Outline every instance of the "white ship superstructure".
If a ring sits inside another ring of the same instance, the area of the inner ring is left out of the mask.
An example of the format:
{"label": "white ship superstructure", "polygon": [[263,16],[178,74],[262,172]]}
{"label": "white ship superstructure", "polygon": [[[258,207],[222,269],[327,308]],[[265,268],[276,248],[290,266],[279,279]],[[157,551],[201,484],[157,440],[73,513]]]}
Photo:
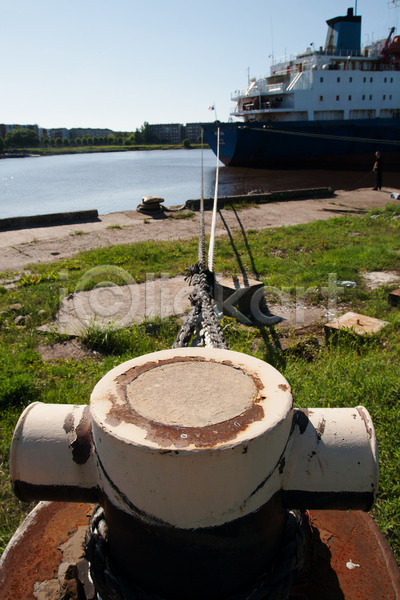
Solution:
{"label": "white ship superstructure", "polygon": [[328,31],[325,46],[317,49],[312,45],[296,57],[273,61],[270,76],[250,80],[247,89],[235,92],[232,97],[236,104],[232,115],[241,119],[224,123],[211,123],[204,128],[206,140],[225,165],[267,168],[310,167],[337,168],[342,165],[355,167],[369,165],[378,150],[384,154],[385,169],[399,170],[400,166],[400,38],[392,27],[386,39],[361,47],[361,17],[354,14],[350,7],[346,16],[338,16],[327,21]]}
{"label": "white ship superstructure", "polygon": [[328,21],[328,33],[325,47],[317,50],[312,47],[292,59],[273,60],[270,76],[259,79],[252,79],[247,89],[235,92],[231,98],[237,103],[233,115],[242,118],[246,121],[314,121],[385,118],[400,116],[400,39],[398,35],[392,39],[394,27],[386,40],[381,40],[364,47],[360,48],[361,17],[353,16],[353,10],[349,9],[346,17],[337,17]]}

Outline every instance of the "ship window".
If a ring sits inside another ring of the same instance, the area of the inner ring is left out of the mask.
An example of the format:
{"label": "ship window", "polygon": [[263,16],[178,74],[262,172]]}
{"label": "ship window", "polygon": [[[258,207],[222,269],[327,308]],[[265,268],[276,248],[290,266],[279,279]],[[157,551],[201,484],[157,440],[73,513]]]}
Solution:
{"label": "ship window", "polygon": [[339,101],[340,100],[340,96],[338,94],[336,97],[336,101]]}
{"label": "ship window", "polygon": [[370,81],[372,84],[373,80],[373,77],[370,77]]}
{"label": "ship window", "polygon": [[340,82],[340,77],[337,77],[337,82]]}
{"label": "ship window", "polygon": [[350,100],[351,102],[352,97],[350,94],[348,97],[349,102]]}
{"label": "ship window", "polygon": [[372,95],[369,95],[369,100],[372,100]]}
{"label": "ship window", "polygon": [[366,77],[363,77],[363,81],[365,84],[366,80]]}
{"label": "ship window", "polygon": [[383,100],[386,100],[386,95],[383,95]]}
{"label": "ship window", "polygon": [[393,81],[393,77],[390,78],[390,83],[394,82]]}
{"label": "ship window", "polygon": [[389,95],[389,100],[392,100],[392,95]]}
{"label": "ship window", "polygon": [[320,96],[319,99],[321,103],[323,100],[323,96]]}
{"label": "ship window", "polygon": [[366,96],[364,95],[362,95],[362,100],[365,100]]}
{"label": "ship window", "polygon": [[349,77],[349,81],[351,84],[352,80],[352,77]]}
{"label": "ship window", "polygon": [[324,79],[323,77],[320,77],[320,82],[323,83]]}
{"label": "ship window", "polygon": [[384,83],[388,82],[387,81],[387,77],[384,78]]}

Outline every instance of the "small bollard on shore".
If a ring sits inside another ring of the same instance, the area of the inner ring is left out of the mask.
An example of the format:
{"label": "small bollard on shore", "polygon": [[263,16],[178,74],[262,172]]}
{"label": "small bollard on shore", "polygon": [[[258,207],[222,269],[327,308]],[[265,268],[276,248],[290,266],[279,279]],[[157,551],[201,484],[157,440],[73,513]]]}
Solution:
{"label": "small bollard on shore", "polygon": [[181,348],[153,353],[123,363],[106,374],[93,390],[89,406],[32,404],[22,414],[16,428],[11,448],[10,467],[14,491],[21,500],[49,500],[98,503],[103,507],[94,514],[88,538],[88,551],[94,583],[102,600],[117,597],[111,588],[117,581],[123,598],[239,600],[258,590],[254,598],[286,598],[305,551],[305,542],[297,512],[306,509],[368,510],[373,506],[378,484],[378,465],[376,439],[371,419],[365,407],[334,409],[294,409],[290,385],[274,367],[256,358],[236,352],[207,348]]}

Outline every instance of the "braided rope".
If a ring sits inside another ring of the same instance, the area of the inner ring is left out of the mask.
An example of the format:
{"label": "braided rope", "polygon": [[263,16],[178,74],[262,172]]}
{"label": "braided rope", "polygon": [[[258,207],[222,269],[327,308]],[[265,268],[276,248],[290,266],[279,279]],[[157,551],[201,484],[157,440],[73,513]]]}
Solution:
{"label": "braided rope", "polygon": [[[202,171],[200,209],[200,228],[197,264],[188,268],[186,278],[193,284],[194,290],[190,298],[192,307],[173,344],[173,348],[184,347],[188,346],[193,337],[197,337],[200,344],[210,347],[228,349],[214,309],[213,301],[214,279],[213,269],[214,259],[215,228],[218,191],[218,156],[217,160],[217,170],[211,234],[208,260],[209,270],[205,264],[205,237],[203,179],[203,154],[202,157]],[[219,147],[219,128],[218,130],[218,149]]]}
{"label": "braided rope", "polygon": [[[173,345],[174,348],[187,346],[195,335],[207,347],[228,349],[214,309],[213,294],[215,280],[213,271],[214,259],[214,244],[218,174],[217,170],[213,218],[208,261],[209,269],[205,263],[205,238],[204,215],[203,180],[202,184],[200,208],[200,232],[197,264],[189,267],[185,278],[194,288],[190,298],[192,306]],[[303,565],[305,556],[306,542],[301,513],[287,512],[286,527],[281,545],[277,552],[274,560],[265,573],[248,589],[230,597],[225,600],[287,600],[294,581]],[[145,591],[126,579],[114,562],[110,554],[107,541],[107,526],[102,508],[98,506],[94,511],[86,534],[85,547],[85,555],[90,565],[90,573],[100,600],[165,600],[159,596]],[[218,149],[219,147],[219,128],[218,130]]]}
{"label": "braided rope", "polygon": [[204,343],[206,347],[229,349],[218,321],[213,305],[213,299],[214,275],[203,266],[198,264],[189,267],[186,279],[189,279],[194,288],[193,292],[190,297],[192,307],[175,340],[172,348],[184,347],[188,345],[193,336],[198,335],[200,342]]}

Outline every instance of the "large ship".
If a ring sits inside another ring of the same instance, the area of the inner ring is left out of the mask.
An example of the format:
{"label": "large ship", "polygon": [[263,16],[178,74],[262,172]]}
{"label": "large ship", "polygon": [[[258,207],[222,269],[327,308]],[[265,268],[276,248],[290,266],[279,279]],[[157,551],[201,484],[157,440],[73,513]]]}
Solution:
{"label": "large ship", "polygon": [[383,152],[386,168],[400,168],[400,38],[392,27],[387,38],[361,48],[361,18],[350,7],[345,15],[327,20],[328,30],[325,46],[317,49],[312,46],[292,59],[273,61],[269,77],[250,80],[247,89],[234,92],[232,99],[236,104],[232,116],[242,120],[228,123],[211,123],[204,126],[205,139],[216,154],[219,128],[219,157],[224,164],[229,166],[276,168],[299,166],[321,166],[344,169],[373,162],[375,151]]}

